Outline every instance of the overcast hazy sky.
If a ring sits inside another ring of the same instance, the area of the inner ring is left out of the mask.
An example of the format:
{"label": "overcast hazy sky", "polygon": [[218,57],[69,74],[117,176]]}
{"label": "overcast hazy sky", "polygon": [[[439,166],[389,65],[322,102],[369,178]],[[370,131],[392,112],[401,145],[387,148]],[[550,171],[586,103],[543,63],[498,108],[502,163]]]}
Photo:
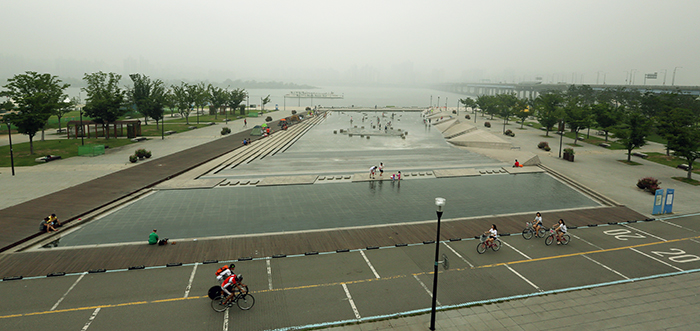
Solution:
{"label": "overcast hazy sky", "polygon": [[581,1],[559,0],[419,1],[415,0],[387,1],[380,0],[324,1],[294,0],[277,1],[153,0],[4,0],[0,10],[0,58],[4,76],[28,70],[44,71],[81,78],[74,71],[139,71],[158,78],[275,80],[311,83],[336,80],[425,82],[485,79],[514,81],[531,80],[540,75],[545,81],[594,82],[623,83],[628,72],[636,70],[635,83],[643,84],[643,73],[659,72],[658,85],[663,82],[663,70],[667,70],[666,84],[670,85],[676,66],[676,85],[700,85],[700,1],[696,0],[589,0]]}

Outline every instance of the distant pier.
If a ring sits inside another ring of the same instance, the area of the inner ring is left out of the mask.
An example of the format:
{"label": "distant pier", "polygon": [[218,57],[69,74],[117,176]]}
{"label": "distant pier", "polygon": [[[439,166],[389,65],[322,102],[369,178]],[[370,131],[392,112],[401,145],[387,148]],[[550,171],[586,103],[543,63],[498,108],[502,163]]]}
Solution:
{"label": "distant pier", "polygon": [[313,106],[313,99],[343,99],[345,95],[339,95],[332,92],[318,92],[296,91],[292,91],[284,96],[284,109],[286,109],[286,98],[297,98],[299,107],[301,105],[300,100],[303,99],[311,99],[311,106]]}

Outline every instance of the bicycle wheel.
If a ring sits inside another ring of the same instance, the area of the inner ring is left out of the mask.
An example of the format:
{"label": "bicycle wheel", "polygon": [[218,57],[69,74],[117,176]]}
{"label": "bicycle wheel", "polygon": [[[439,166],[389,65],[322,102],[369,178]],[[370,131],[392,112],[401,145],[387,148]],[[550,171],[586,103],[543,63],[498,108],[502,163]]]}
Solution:
{"label": "bicycle wheel", "polygon": [[493,251],[497,251],[501,248],[501,244],[502,244],[500,240],[499,239],[497,239],[493,241],[493,246],[491,247]]}
{"label": "bicycle wheel", "polygon": [[255,298],[250,294],[242,294],[244,295],[239,295],[236,302],[238,307],[242,310],[248,310],[252,308],[255,303]]}
{"label": "bicycle wheel", "polygon": [[524,229],[522,233],[523,238],[527,240],[530,240],[533,236],[533,231],[529,229]]}
{"label": "bicycle wheel", "polygon": [[222,296],[217,296],[216,298],[211,301],[211,305],[214,311],[218,312],[222,312],[226,310],[228,306],[224,304],[224,302],[226,298]]}
{"label": "bicycle wheel", "polygon": [[562,236],[562,244],[567,245],[570,241],[570,236],[566,234]]}
{"label": "bicycle wheel", "polygon": [[552,244],[554,240],[554,236],[553,235],[549,235],[545,240],[545,244],[548,246]]}
{"label": "bicycle wheel", "polygon": [[543,227],[541,227],[538,232],[538,237],[543,238],[545,237],[546,231]]}
{"label": "bicycle wheel", "polygon": [[478,244],[476,249],[479,254],[483,254],[486,250],[486,244],[482,242]]}

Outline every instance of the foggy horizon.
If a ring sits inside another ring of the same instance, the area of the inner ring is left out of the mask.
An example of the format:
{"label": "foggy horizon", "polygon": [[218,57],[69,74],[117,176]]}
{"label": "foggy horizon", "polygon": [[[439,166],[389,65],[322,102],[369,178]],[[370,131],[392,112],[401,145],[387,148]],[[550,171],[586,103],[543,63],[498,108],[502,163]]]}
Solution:
{"label": "foggy horizon", "polygon": [[62,1],[30,0],[5,4],[1,16],[0,78],[4,86],[8,77],[27,71],[46,72],[64,78],[81,79],[84,74],[98,71],[115,72],[127,78],[129,73],[142,73],[155,79],[222,82],[227,79],[265,81],[315,85],[375,85],[426,86],[437,83],[482,81],[516,83],[540,80],[544,83],[607,84],[644,84],[644,74],[658,73],[657,79],[648,79],[646,85],[671,85],[675,70],[675,85],[699,85],[700,69],[695,58],[700,46],[692,36],[700,27],[695,15],[700,12],[700,2],[694,1],[523,1],[508,0],[487,2],[448,1],[266,1],[262,2],[206,1],[102,1],[68,0]]}

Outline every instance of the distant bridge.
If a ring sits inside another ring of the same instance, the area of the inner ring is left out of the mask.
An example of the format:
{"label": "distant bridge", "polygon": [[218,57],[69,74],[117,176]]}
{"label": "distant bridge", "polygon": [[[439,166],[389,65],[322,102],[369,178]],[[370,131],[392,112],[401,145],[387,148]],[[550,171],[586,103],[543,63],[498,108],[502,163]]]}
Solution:
{"label": "distant bridge", "polygon": [[[474,96],[485,95],[492,95],[506,93],[514,93],[520,98],[525,98],[534,99],[540,94],[546,91],[566,91],[572,84],[563,83],[555,84],[525,83],[514,83],[510,84],[504,83],[447,83],[434,86],[435,89],[459,94]],[[622,85],[600,84],[576,84],[579,85],[587,85],[596,91],[601,91],[608,88],[623,88],[636,90],[642,93],[650,92],[655,93],[665,93],[676,92],[698,96],[700,96],[700,86],[679,86],[657,85]]]}

